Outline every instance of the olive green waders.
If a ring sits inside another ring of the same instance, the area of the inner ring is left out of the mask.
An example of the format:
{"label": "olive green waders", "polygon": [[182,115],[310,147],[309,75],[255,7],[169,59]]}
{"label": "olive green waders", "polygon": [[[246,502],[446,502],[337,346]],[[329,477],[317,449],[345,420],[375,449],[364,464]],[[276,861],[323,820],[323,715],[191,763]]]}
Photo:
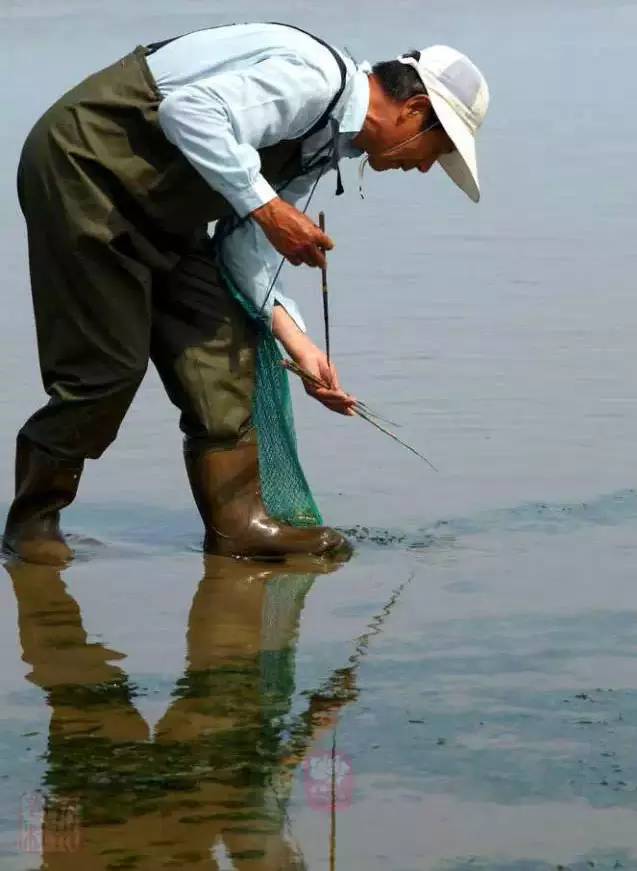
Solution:
{"label": "olive green waders", "polygon": [[[232,213],[229,204],[204,181],[163,134],[156,117],[161,98],[145,60],[147,50],[143,47],[89,78],[65,95],[38,121],[26,140],[18,171],[18,194],[27,225],[31,280],[41,372],[49,402],[28,420],[19,433],[16,467],[16,496],[7,520],[4,545],[27,560],[60,563],[72,555],[58,528],[59,513],[75,496],[85,458],[99,458],[114,438],[152,357],[172,401],[179,407],[186,441],[189,475],[207,530],[207,547],[239,555],[280,555],[288,551],[323,552],[340,543],[340,537],[328,529],[294,530],[269,520],[263,510],[254,473],[254,440],[250,418],[254,376],[255,334],[244,312],[219,282],[210,256],[194,254],[209,222]],[[299,163],[300,141],[282,142],[260,152],[263,173],[274,186],[291,175]],[[240,496],[242,508],[224,512],[218,501],[209,504],[218,479],[223,485],[225,505]],[[239,449],[244,460],[233,459]]]}

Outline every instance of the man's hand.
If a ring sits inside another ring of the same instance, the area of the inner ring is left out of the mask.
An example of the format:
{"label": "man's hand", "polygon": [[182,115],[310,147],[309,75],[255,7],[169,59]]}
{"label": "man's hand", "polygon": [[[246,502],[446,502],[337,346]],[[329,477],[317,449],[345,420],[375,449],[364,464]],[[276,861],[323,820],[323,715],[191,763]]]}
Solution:
{"label": "man's hand", "polygon": [[354,415],[352,408],[356,400],[341,389],[335,367],[328,364],[326,355],[300,330],[283,306],[274,305],[272,326],[274,335],[283,345],[290,356],[298,365],[326,383],[330,388],[319,388],[304,381],[305,391],[333,411],[346,415]]}
{"label": "man's hand", "polygon": [[308,347],[293,356],[294,361],[301,367],[330,386],[327,388],[317,387],[309,382],[303,381],[307,393],[331,410],[344,415],[354,415],[353,406],[356,402],[355,398],[345,393],[340,386],[337,371],[333,364],[328,364],[326,355],[317,347],[308,341]]}
{"label": "man's hand", "polygon": [[325,267],[325,251],[333,248],[333,241],[315,225],[308,217],[280,198],[276,198],[251,213],[251,217],[258,223],[273,246],[291,263],[296,266],[302,263],[315,267]]}

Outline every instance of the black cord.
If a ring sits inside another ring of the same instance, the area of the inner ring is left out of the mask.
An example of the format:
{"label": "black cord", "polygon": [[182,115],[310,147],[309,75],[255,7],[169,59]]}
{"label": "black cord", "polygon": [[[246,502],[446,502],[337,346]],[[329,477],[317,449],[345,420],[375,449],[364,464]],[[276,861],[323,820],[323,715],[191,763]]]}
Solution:
{"label": "black cord", "polygon": [[[334,151],[333,141],[329,141],[317,151],[306,165],[299,171],[286,180],[280,187],[275,189],[278,195],[294,181],[298,178],[311,172],[316,167],[320,166],[320,172],[313,185],[302,213],[306,214],[317,186],[326,169],[332,162]],[[229,227],[224,227],[223,231],[216,231],[213,240],[214,249],[218,258],[222,262],[221,244],[234,232],[250,218],[249,214],[237,220]],[[285,262],[286,258],[282,257],[263,302],[258,311],[258,316],[261,317]],[[323,155],[329,149],[331,153]]]}
{"label": "black cord", "polygon": [[[283,255],[278,267],[264,300],[259,310],[259,316],[261,316],[273,290],[286,259]],[[302,213],[302,214],[306,214],[317,186],[325,170],[327,163],[321,167],[321,170],[311,190]]]}

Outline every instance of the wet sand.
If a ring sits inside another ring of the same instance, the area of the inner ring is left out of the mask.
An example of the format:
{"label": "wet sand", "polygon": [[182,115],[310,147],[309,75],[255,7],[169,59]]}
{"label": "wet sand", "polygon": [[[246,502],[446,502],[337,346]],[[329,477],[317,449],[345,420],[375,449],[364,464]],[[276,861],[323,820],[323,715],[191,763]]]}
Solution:
{"label": "wet sand", "polygon": [[[635,566],[637,519],[635,361],[634,143],[637,131],[630,95],[637,2],[570,1],[518,9],[502,2],[399,4],[386,8],[296,5],[278,0],[266,17],[305,26],[372,61],[420,44],[448,42],[475,56],[490,80],[494,104],[481,140],[483,202],[476,209],[435,169],[427,179],[367,173],[365,201],[358,197],[355,165],[345,172],[346,196],[335,200],[329,179],[312,207],[325,209],[337,246],[330,260],[333,354],[347,387],[404,425],[400,432],[439,466],[439,475],[359,421],[338,419],[294,390],[302,459],[326,519],[349,531],[357,547],[352,560],[332,571],[322,564],[258,565],[203,558],[200,529],[181,464],[176,415],[150,371],[114,446],[99,463],[90,463],[65,525],[78,547],[78,560],[64,573],[12,564],[0,572],[0,869],[7,869],[346,869],[350,871],[547,871],[551,869],[637,869],[637,671]],[[225,20],[201,0],[173,8],[164,0],[145,3],[142,11],[115,0],[107,8],[90,0],[20,0],[0,10],[4,126],[0,186],[3,315],[0,330],[5,385],[0,395],[0,514],[10,500],[14,433],[40,400],[22,225],[14,192],[14,170],[22,139],[41,110],[75,80],[139,43]],[[323,335],[319,275],[288,267],[285,279],[317,337]],[[252,1],[232,8],[234,21],[264,16]]]}

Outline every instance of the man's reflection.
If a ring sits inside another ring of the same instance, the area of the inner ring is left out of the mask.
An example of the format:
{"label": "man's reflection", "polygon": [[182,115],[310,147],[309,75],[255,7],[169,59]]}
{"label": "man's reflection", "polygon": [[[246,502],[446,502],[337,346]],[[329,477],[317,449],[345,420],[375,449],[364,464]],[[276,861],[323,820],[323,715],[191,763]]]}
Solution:
{"label": "man's reflection", "polygon": [[[320,568],[283,574],[280,567],[210,557],[192,604],[187,629],[187,666],[173,693],[174,698],[152,735],[134,704],[136,689],[116,662],[124,656],[86,638],[79,607],[54,569],[17,563],[7,566],[16,593],[23,659],[33,667],[27,678],[45,690],[51,713],[46,790],[50,797],[45,818],[43,866],[48,869],[157,869],[170,866],[192,869],[254,869],[270,871],[305,868],[303,857],[288,828],[287,805],[295,771],[320,731],[332,726],[338,708],[356,695],[352,682],[337,674],[324,691],[310,696],[307,710],[290,724],[288,716],[294,689],[294,656],[299,620],[306,596]],[[81,814],[80,842],[68,853],[45,832],[59,821],[59,806],[77,800]]]}

